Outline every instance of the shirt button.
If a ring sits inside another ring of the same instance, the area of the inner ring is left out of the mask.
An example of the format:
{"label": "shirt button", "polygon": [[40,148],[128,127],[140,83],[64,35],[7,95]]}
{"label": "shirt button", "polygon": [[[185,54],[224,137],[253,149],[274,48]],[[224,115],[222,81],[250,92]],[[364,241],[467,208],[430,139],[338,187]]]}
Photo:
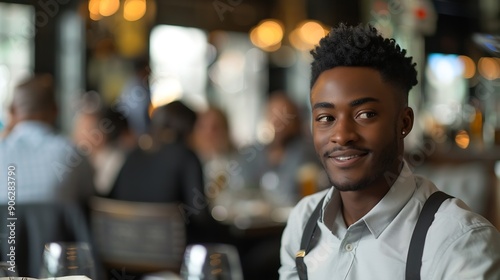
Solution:
{"label": "shirt button", "polygon": [[353,250],[353,245],[351,244],[347,244],[345,247],[346,251],[350,252],[351,251]]}

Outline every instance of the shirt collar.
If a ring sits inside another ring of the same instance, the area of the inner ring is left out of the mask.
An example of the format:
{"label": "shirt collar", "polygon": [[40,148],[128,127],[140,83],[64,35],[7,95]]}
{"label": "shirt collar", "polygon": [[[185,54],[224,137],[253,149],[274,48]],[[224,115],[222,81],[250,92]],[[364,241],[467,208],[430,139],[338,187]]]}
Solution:
{"label": "shirt collar", "polygon": [[35,121],[23,121],[16,124],[10,133],[5,137],[6,141],[10,141],[14,142],[14,143],[20,139],[37,140],[39,136],[43,135],[52,134],[53,130],[51,126],[45,122]]}
{"label": "shirt collar", "polygon": [[416,186],[413,174],[405,161],[404,165],[396,181],[387,193],[378,204],[367,213],[362,219],[372,234],[373,234],[376,239],[392,221],[407,203],[416,189]]}
{"label": "shirt collar", "polygon": [[[388,192],[377,205],[373,208],[361,219],[354,224],[353,225],[364,222],[371,233],[376,239],[397,215],[410,199],[416,188],[414,175],[405,161],[403,167],[397,179]],[[332,187],[327,193],[322,208],[324,215],[321,215],[323,223],[328,226],[338,222],[338,215],[341,215],[340,208],[342,202],[340,198],[339,191]],[[339,236],[344,230],[338,225],[336,225]]]}

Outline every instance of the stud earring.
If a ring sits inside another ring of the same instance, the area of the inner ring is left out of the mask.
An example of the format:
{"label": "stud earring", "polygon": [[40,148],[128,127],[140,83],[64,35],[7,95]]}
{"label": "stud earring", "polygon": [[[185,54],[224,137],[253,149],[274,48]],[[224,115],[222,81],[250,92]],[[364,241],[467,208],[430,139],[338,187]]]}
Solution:
{"label": "stud earring", "polygon": [[402,131],[402,134],[405,135],[407,133],[404,131]]}

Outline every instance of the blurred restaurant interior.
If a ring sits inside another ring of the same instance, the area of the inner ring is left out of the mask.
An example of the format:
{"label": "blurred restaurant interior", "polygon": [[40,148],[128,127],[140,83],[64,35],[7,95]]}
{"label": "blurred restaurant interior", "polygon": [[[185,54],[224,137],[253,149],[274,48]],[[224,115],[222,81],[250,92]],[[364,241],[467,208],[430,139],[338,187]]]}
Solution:
{"label": "blurred restaurant interior", "polygon": [[[329,0],[0,0],[0,133],[8,121],[8,108],[15,85],[32,73],[51,73],[54,78],[60,114],[56,124],[64,135],[73,135],[78,102],[84,94],[96,95],[107,105],[115,104],[134,69],[133,62],[147,56],[150,65],[151,110],[179,99],[198,113],[212,106],[220,107],[227,116],[230,136],[237,150],[250,146],[256,150],[270,141],[269,129],[263,117],[270,93],[284,91],[297,103],[306,127],[309,123],[309,75],[310,51],[329,28],[342,22],[350,24],[369,23],[375,26],[385,35],[394,38],[417,62],[419,84],[410,91],[410,102],[416,113],[415,127],[407,139],[407,161],[416,172],[430,177],[440,188],[461,199],[500,229],[500,2],[496,0],[363,0],[351,1]],[[241,238],[253,238],[247,247],[266,247],[267,237],[278,238],[287,214],[286,209],[269,213],[265,205],[243,199],[238,205],[241,211],[256,211],[255,215],[273,216],[278,226],[263,228],[252,233],[249,220],[235,217],[232,233]],[[227,200],[225,195],[213,206],[212,215],[220,222],[235,214],[222,207]]]}

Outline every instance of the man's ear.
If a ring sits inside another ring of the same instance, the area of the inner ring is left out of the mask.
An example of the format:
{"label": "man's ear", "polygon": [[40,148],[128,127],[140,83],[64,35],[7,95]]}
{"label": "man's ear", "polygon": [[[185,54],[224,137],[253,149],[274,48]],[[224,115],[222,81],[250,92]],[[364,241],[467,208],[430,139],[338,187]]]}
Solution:
{"label": "man's ear", "polygon": [[403,138],[411,132],[413,126],[414,120],[414,116],[413,109],[410,107],[406,107],[402,110],[401,121],[401,135]]}

